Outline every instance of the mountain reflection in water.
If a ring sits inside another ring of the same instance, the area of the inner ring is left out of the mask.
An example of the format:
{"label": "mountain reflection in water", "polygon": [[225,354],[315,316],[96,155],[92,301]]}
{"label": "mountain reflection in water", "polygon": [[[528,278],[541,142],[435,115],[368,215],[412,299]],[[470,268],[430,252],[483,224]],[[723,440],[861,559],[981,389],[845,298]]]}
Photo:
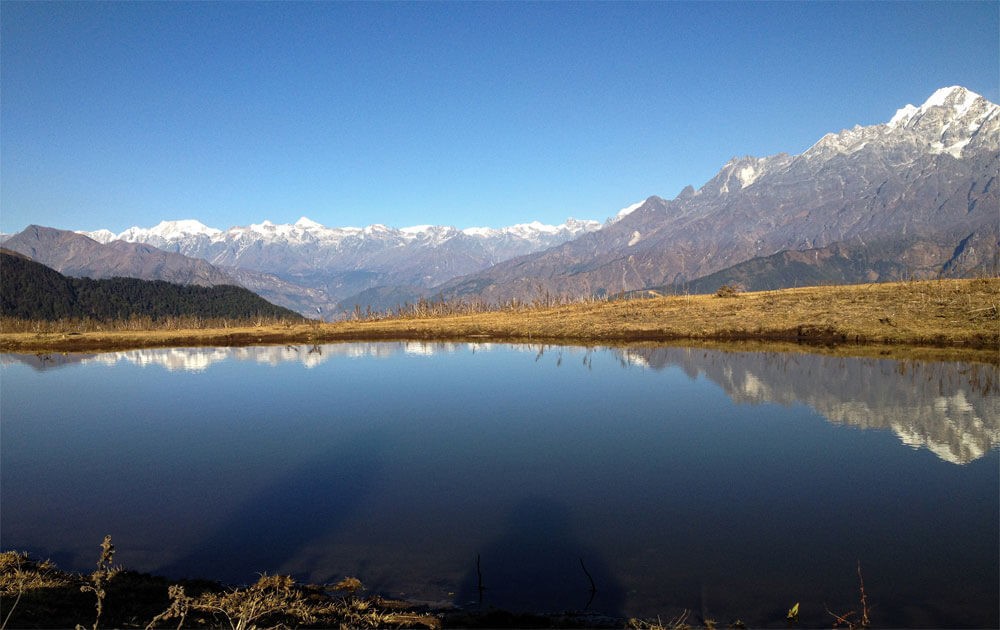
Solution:
{"label": "mountain reflection in water", "polygon": [[563,366],[563,354],[581,355],[584,368],[592,351],[607,350],[618,354],[622,368],[680,369],[693,380],[702,375],[720,386],[736,404],[805,404],[831,422],[866,429],[891,430],[904,444],[915,449],[926,448],[944,461],[962,465],[980,458],[1000,444],[1000,375],[996,366],[977,363],[955,363],[845,357],[775,352],[732,352],[676,347],[591,348],[483,343],[449,343],[417,341],[217,348],[145,349],[95,354],[2,355],[2,361],[25,363],[41,371],[85,363],[109,365],[124,362],[140,366],[157,366],[172,371],[202,372],[223,361],[245,361],[272,366],[295,361],[310,369],[335,358],[387,358],[401,354],[431,356],[461,351],[486,352],[499,348],[520,351],[539,360],[547,354],[555,357],[554,365]]}
{"label": "mountain reflection in water", "polygon": [[0,355],[0,494],[0,541],[5,549],[23,549],[74,571],[92,571],[98,541],[109,532],[126,567],[175,577],[206,577],[240,585],[264,571],[329,584],[351,574],[376,593],[439,605],[555,612],[567,609],[669,618],[688,610],[701,618],[785,627],[785,611],[799,600],[803,628],[829,625],[824,606],[840,612],[857,605],[857,561],[862,561],[877,626],[994,628],[997,624],[998,457],[997,366],[971,363],[904,361],[648,346],[610,348],[418,342],[144,350],[88,355]]}
{"label": "mountain reflection in water", "polygon": [[947,363],[835,357],[819,355],[755,352],[747,353],[724,353],[682,348],[641,348],[620,351],[627,359],[658,370],[673,366],[680,368],[693,379],[702,374],[722,387],[733,401],[742,404],[778,403],[783,405],[802,404],[809,406],[831,422],[867,429],[890,429],[906,444],[914,448],[926,448],[945,461],[963,465],[981,457],[1000,442],[1000,406],[997,399],[998,371],[996,367],[973,363]]}

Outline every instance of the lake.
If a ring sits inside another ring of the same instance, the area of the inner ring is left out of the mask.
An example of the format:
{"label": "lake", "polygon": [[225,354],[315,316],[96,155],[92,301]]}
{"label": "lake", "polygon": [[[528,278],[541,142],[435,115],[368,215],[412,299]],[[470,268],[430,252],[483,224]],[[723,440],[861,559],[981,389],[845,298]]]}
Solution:
{"label": "lake", "polygon": [[91,571],[104,534],[113,535],[119,564],[172,577],[206,577],[236,584],[254,581],[258,572],[282,572],[318,584],[356,575],[370,591],[438,605],[534,611],[592,610],[614,615],[671,617],[686,609],[696,618],[785,628],[785,611],[799,601],[802,625],[830,627],[835,613],[859,609],[859,563],[876,627],[997,627],[1000,584],[1000,415],[998,366],[653,346],[602,348],[485,344],[354,343],[316,346],[145,350],[89,355],[2,355],[0,362],[0,536],[3,549],[29,550],[70,570]]}

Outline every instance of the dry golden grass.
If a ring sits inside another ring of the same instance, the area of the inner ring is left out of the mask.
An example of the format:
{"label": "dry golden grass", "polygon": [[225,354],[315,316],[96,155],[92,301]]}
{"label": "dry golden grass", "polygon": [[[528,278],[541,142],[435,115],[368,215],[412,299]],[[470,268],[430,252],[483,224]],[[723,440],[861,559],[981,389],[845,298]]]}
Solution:
{"label": "dry golden grass", "polygon": [[145,347],[311,343],[363,340],[479,340],[566,343],[620,343],[642,341],[759,341],[822,345],[868,345],[975,350],[988,357],[1000,348],[1000,278],[982,278],[800,288],[740,294],[726,298],[713,295],[656,297],[651,299],[585,302],[547,307],[532,307],[465,314],[324,323],[284,324],[189,330],[10,332],[10,325],[0,329],[0,351],[87,351]]}
{"label": "dry golden grass", "polygon": [[[415,610],[409,603],[359,594],[365,589],[357,578],[348,578],[335,585],[301,584],[284,575],[262,575],[255,584],[239,588],[226,588],[219,584],[202,581],[186,582],[195,592],[189,595],[184,583],[171,583],[163,578],[113,568],[109,565],[115,550],[108,535],[104,541],[97,571],[87,576],[62,571],[48,561],[38,561],[21,552],[0,552],[0,608],[4,615],[0,622],[0,630],[10,627],[83,627],[78,621],[93,618],[92,630],[102,627],[144,627],[148,630],[166,627],[197,627],[236,630],[252,630],[256,628],[287,628],[303,626],[326,628],[420,628],[436,630],[441,627],[440,618],[428,612]],[[93,600],[74,596],[87,592],[97,594],[96,617]]]}

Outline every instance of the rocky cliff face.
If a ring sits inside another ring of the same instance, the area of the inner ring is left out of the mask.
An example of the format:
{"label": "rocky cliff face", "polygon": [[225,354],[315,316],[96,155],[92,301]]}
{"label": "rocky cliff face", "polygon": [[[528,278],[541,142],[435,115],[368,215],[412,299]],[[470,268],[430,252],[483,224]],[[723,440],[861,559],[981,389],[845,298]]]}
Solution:
{"label": "rocky cliff face", "polygon": [[652,287],[683,287],[689,282],[756,258],[841,245],[841,252],[857,252],[873,262],[863,272],[873,280],[880,280],[879,264],[892,261],[898,275],[922,277],[997,271],[1000,201],[997,178],[1000,167],[1000,107],[961,87],[939,89],[921,107],[905,106],[885,124],[850,129],[827,135],[802,154],[735,158],[698,190],[688,187],[673,201],[651,196],[641,207],[602,228],[546,252],[508,261],[478,274],[450,282],[441,288],[446,297],[476,296],[494,300],[529,297],[540,289],[575,296],[601,295]]}

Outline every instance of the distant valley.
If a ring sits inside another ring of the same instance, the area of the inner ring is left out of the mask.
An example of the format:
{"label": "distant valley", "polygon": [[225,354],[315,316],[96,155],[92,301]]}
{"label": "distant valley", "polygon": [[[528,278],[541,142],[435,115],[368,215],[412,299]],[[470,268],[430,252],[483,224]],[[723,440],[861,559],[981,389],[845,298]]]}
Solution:
{"label": "distant valley", "polygon": [[131,228],[117,235],[105,230],[81,234],[35,227],[5,238],[5,246],[70,275],[100,278],[118,275],[204,285],[239,284],[280,305],[311,317],[336,318],[355,307],[383,310],[423,298],[484,301],[531,300],[543,294],[572,298],[638,293],[714,292],[721,284],[739,284],[750,289],[772,289],[813,284],[870,282],[946,276],[995,275],[1000,267],[1000,107],[960,86],[937,90],[921,106],[905,105],[887,123],[828,133],[802,154],[734,158],[698,190],[689,186],[672,200],[653,196],[622,211],[604,223],[569,219],[559,227],[533,223],[498,229],[421,226],[397,229],[381,225],[330,228],[304,218],[291,225],[257,224],[220,230],[193,220],[165,221],[152,228]]}

